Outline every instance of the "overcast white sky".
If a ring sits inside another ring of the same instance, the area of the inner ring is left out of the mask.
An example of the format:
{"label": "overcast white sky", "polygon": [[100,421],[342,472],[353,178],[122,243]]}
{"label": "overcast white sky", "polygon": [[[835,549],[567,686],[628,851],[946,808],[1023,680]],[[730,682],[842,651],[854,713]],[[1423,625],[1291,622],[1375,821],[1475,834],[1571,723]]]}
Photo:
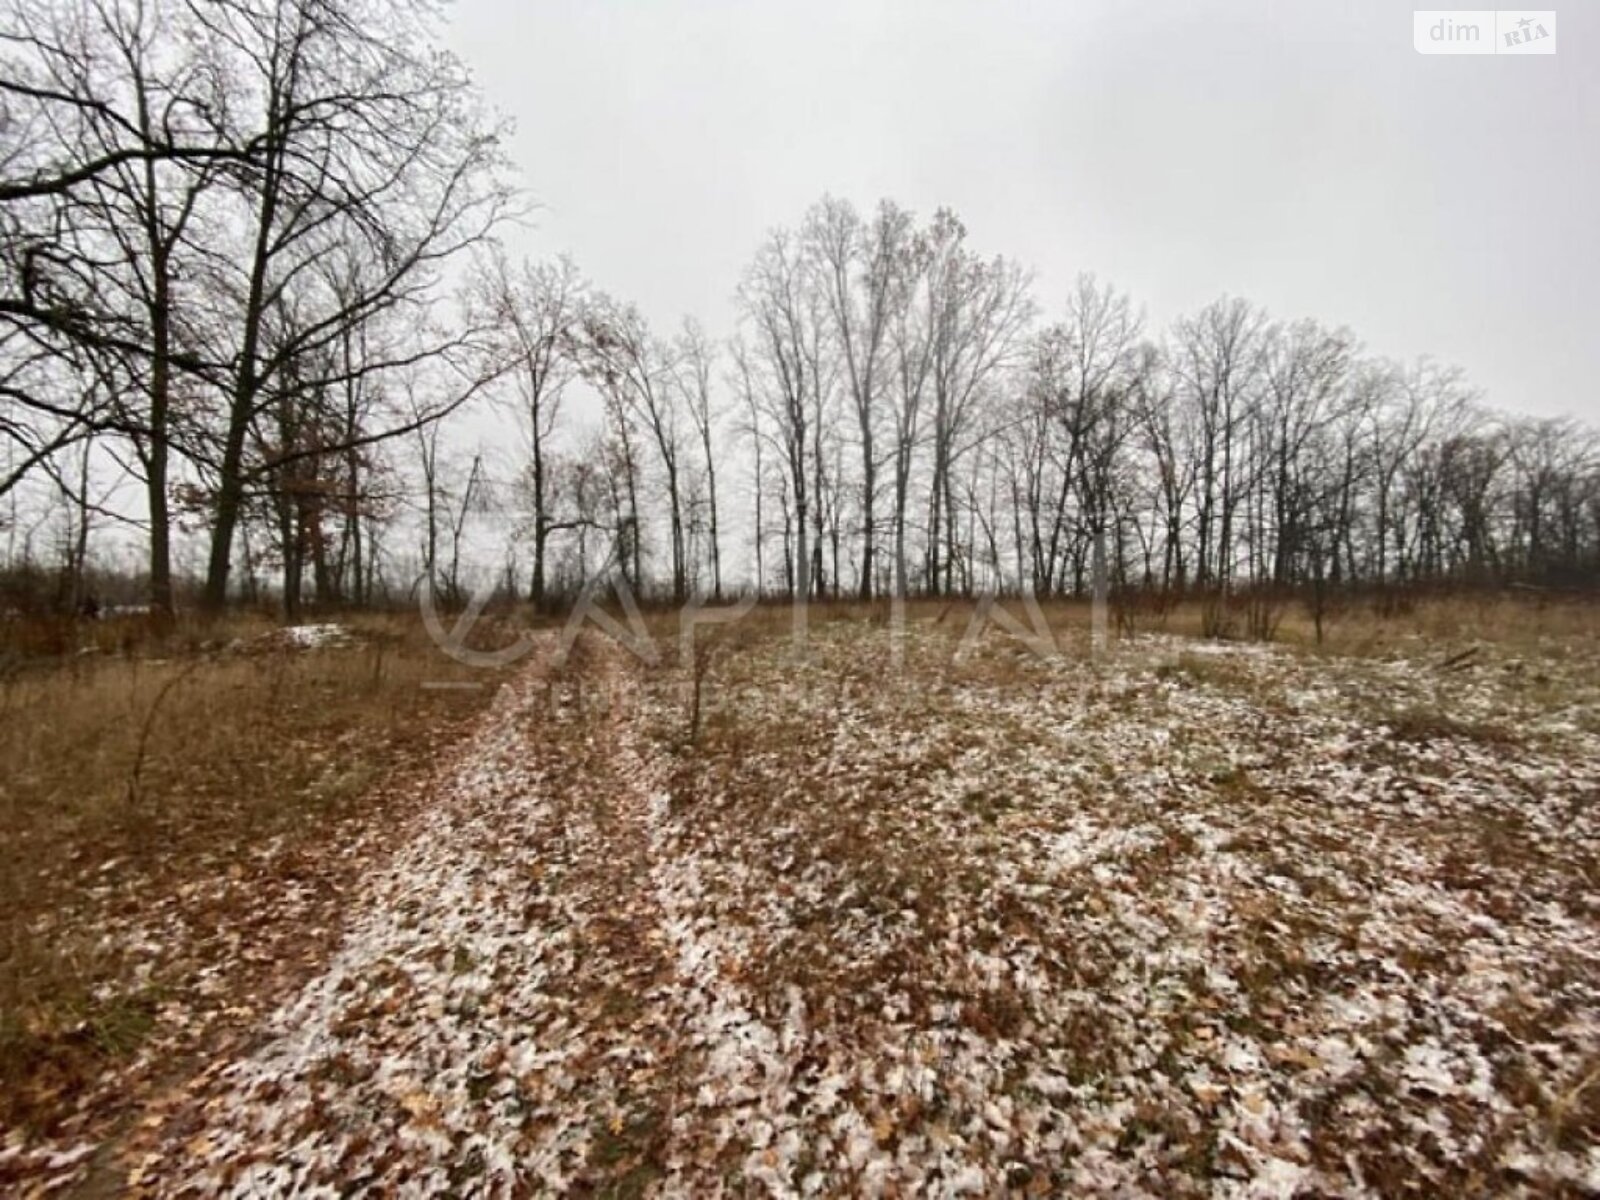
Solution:
{"label": "overcast white sky", "polygon": [[733,288],[767,227],[793,223],[826,191],[868,207],[887,194],[923,215],[948,204],[964,218],[976,248],[1017,257],[1036,271],[1040,303],[1058,309],[1075,273],[1090,270],[1130,292],[1158,324],[1226,292],[1246,296],[1282,317],[1311,316],[1353,328],[1374,351],[1408,358],[1423,352],[1464,367],[1497,407],[1600,419],[1600,171],[1600,11],[1593,2],[1560,8],[1556,56],[1421,56],[1413,50],[1411,6],[1367,0],[1339,3],[914,3],[615,0],[457,0],[450,35],[495,106],[518,121],[512,151],[541,210],[523,248],[538,255],[569,252],[601,287],[635,301],[666,331],[691,312],[717,334],[731,329]]}

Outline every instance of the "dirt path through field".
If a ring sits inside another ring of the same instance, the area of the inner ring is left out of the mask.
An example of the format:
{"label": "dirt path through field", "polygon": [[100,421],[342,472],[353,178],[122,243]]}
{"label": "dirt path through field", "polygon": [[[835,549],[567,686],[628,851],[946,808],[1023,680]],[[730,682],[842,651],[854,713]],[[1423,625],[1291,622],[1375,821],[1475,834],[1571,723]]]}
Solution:
{"label": "dirt path through field", "polygon": [[671,1142],[705,1057],[686,1034],[710,1012],[737,1019],[687,921],[672,909],[659,832],[661,766],[636,726],[637,685],[624,654],[612,643],[584,639],[561,668],[553,664],[551,641],[492,704],[406,846],[359,891],[342,943],[326,970],[264,1023],[260,1047],[246,1057],[212,1063],[191,1083],[187,1100],[129,1148],[129,1183],[151,1194],[215,1193],[269,1194],[367,1181],[426,1195],[449,1190],[637,1189],[667,1172]]}

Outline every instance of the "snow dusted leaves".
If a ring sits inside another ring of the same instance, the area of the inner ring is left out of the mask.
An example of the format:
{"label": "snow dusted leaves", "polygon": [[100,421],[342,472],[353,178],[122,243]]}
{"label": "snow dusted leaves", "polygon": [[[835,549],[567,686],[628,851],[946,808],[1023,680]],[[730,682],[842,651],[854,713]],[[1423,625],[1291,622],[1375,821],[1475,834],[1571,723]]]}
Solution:
{"label": "snow dusted leaves", "polygon": [[913,686],[886,688],[869,630],[819,630],[814,661],[796,666],[776,642],[741,653],[717,682],[738,699],[712,710],[699,746],[681,746],[682,706],[671,671],[643,674],[615,647],[589,642],[552,684],[539,663],[501,696],[407,849],[369,880],[329,969],[274,1017],[258,1052],[223,1066],[138,1178],[150,1190],[264,1194],[373,1183],[400,1193],[608,1190],[637,1194],[1120,1194],[1273,1196],[1479,1190],[1539,1192],[1600,1186],[1594,1139],[1600,1008],[1591,888],[1600,744],[1570,712],[1513,741],[1474,739],[1522,695],[1499,675],[1455,680],[1451,723],[1399,736],[1390,711],[1437,700],[1424,671],[1403,664],[1316,660],[1270,650],[1193,652],[1154,638],[1109,663],[1033,662],[996,638],[954,673],[936,633],[912,638]]}

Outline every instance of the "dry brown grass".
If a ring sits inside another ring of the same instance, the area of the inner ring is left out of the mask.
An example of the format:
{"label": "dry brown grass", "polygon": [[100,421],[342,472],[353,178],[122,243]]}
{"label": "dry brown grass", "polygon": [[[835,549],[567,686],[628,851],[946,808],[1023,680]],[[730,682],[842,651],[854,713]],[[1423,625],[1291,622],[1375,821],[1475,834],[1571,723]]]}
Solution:
{"label": "dry brown grass", "polygon": [[[429,689],[424,682],[494,682],[441,654],[414,616],[353,618],[350,644],[302,651],[286,644],[263,618],[249,616],[155,632],[109,622],[88,623],[69,634],[79,648],[104,644],[115,653],[75,653],[54,661],[15,658],[0,688],[0,916],[0,1125],[50,1118],[49,1103],[138,1043],[163,995],[161,973],[133,980],[116,948],[102,944],[102,917],[159,910],[199,879],[227,872],[247,850],[273,838],[289,846],[316,838],[375,794],[373,783],[418,758],[486,699],[493,689]],[[66,632],[32,630],[41,647]]]}
{"label": "dry brown grass", "polygon": [[0,676],[12,676],[32,670],[53,670],[70,658],[112,655],[141,658],[187,656],[222,647],[228,641],[261,636],[280,624],[268,611],[236,610],[221,618],[207,618],[192,612],[165,620],[148,613],[117,614],[94,620],[55,615],[0,619]]}
{"label": "dry brown grass", "polygon": [[[1574,640],[1592,640],[1600,630],[1600,604],[1586,597],[1529,598],[1508,592],[1423,597],[1385,612],[1375,601],[1351,602],[1327,618],[1323,650],[1336,654],[1367,656],[1385,654],[1404,642],[1421,639],[1445,648],[1479,642],[1514,650],[1532,650]],[[1286,612],[1278,640],[1309,647],[1316,645],[1313,623],[1301,605]]]}
{"label": "dry brown grass", "polygon": [[[1592,645],[1600,635],[1600,602],[1580,596],[1501,591],[1392,597],[1346,597],[1325,612],[1320,643],[1312,613],[1305,601],[1273,597],[1269,624],[1272,642],[1333,657],[1374,658],[1436,654],[1441,666],[1462,650],[1478,645],[1494,649],[1497,661],[1522,656],[1533,659],[1563,656],[1567,647]],[[1202,597],[1143,604],[1129,621],[1118,620],[1115,602],[1107,621],[1108,635],[1117,642],[1153,634],[1204,641],[1217,620]],[[915,597],[905,602],[905,623],[913,633],[944,638],[952,650],[969,628],[977,602],[974,598]],[[1038,601],[1038,608],[1060,651],[1081,658],[1090,652],[1094,611],[1089,599],[1054,597]],[[866,625],[885,632],[891,623],[891,602],[882,599],[867,603],[850,600],[810,603],[806,627],[819,634],[839,625]],[[789,639],[794,625],[793,609],[780,599],[763,602],[738,622],[739,636],[746,640]],[[680,624],[675,610],[653,610],[644,621],[669,662],[674,661]],[[1236,610],[1228,640],[1249,641],[1248,596],[1233,599]],[[998,604],[1025,626],[1032,624],[1021,600],[1003,596]],[[985,672],[1011,668],[1004,658],[976,656]],[[985,638],[1010,638],[991,624]]]}

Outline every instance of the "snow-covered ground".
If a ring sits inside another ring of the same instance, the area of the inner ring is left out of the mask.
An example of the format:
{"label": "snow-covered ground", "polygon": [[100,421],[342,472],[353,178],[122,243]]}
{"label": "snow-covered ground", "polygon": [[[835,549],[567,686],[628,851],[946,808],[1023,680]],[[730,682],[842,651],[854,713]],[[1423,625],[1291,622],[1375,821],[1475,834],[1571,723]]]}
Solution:
{"label": "snow-covered ground", "polygon": [[1600,1188],[1600,941],[1596,941],[1600,738],[1591,659],[1485,660],[1446,673],[1434,647],[1386,660],[1339,659],[1265,648],[1207,649],[1149,636],[1101,660],[1037,659],[995,634],[958,666],[941,631],[917,630],[899,675],[873,630],[843,624],[816,630],[806,662],[773,637],[718,663],[700,743],[686,746],[681,676],[641,667],[610,642],[585,640],[562,671],[537,661],[499,696],[400,853],[365,881],[328,968],[266,1021],[254,1051],[212,1065],[134,1164],[132,1184],[157,1193],[548,1193],[711,1195],[1182,1195],[1547,1194]]}
{"label": "snow-covered ground", "polygon": [[291,646],[308,649],[347,643],[350,639],[349,631],[343,626],[337,623],[314,623],[283,627],[279,634],[285,643]]}

